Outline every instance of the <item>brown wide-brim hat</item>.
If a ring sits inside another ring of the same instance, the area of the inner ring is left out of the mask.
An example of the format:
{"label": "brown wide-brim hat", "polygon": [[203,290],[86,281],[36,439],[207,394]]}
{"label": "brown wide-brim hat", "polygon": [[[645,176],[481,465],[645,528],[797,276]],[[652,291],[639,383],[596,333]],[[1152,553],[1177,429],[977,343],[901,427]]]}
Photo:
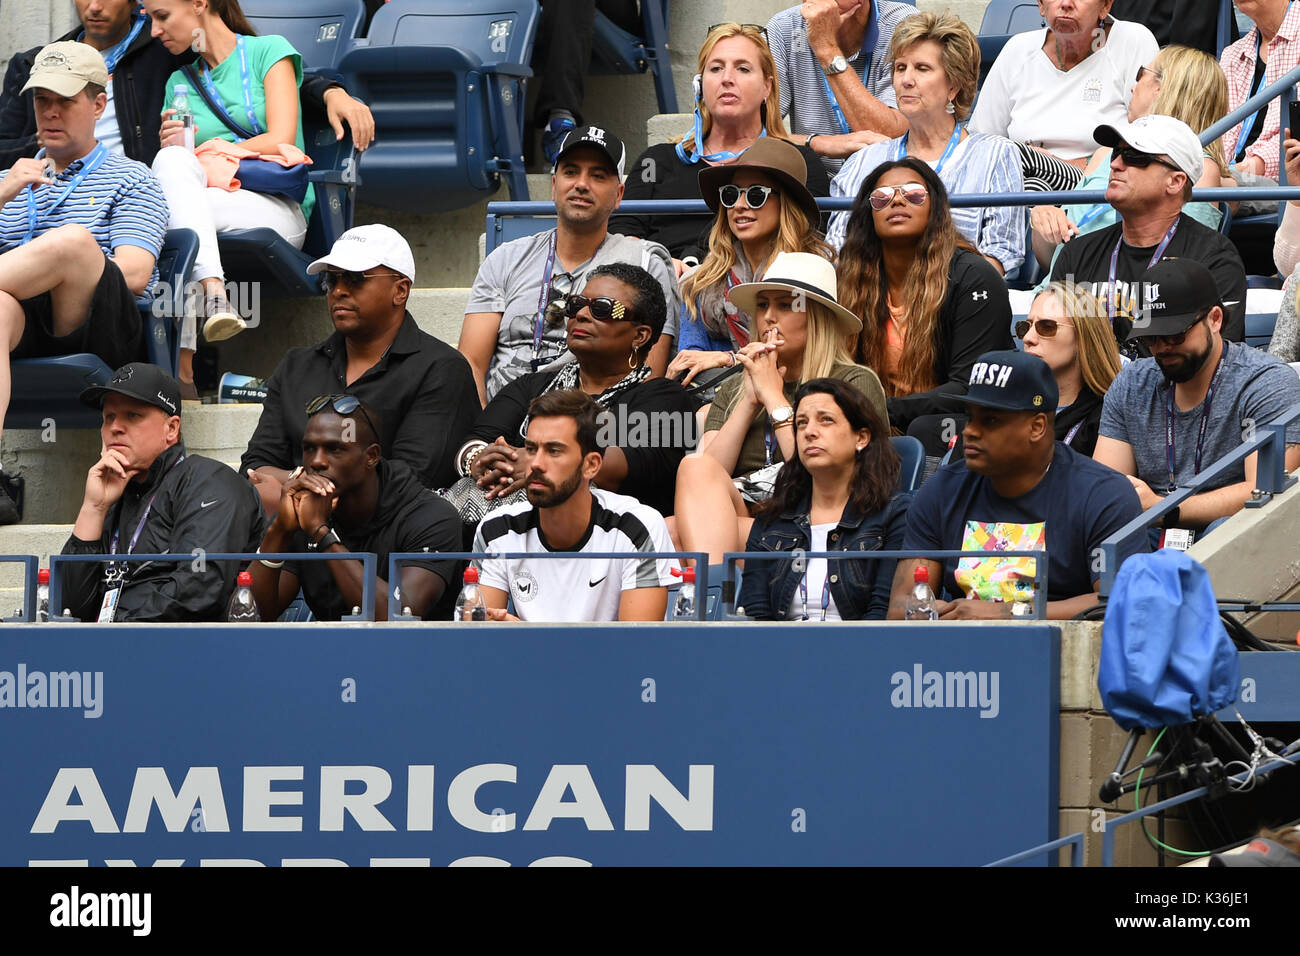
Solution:
{"label": "brown wide-brim hat", "polygon": [[735,164],[706,167],[699,173],[698,178],[702,197],[710,209],[715,212],[720,208],[719,188],[731,182],[737,172],[748,170],[761,173],[776,181],[784,196],[794,201],[802,208],[810,223],[815,226],[821,217],[814,197],[807,187],[807,165],[799,149],[787,141],[773,136],[763,136],[742,153]]}

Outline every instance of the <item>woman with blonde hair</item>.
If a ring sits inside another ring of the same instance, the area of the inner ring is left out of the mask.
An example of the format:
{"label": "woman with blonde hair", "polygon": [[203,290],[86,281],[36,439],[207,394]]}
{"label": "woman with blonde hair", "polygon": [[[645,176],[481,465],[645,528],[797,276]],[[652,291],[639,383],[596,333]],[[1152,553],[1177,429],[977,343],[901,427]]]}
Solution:
{"label": "woman with blonde hair", "polygon": [[[1138,69],[1128,108],[1128,122],[1150,114],[1171,116],[1184,122],[1198,135],[1228,113],[1228,83],[1217,61],[1204,52],[1183,46],[1174,45],[1163,48],[1150,63]],[[1118,216],[1108,203],[1033,207],[1030,219],[1033,249],[1039,264],[1047,271],[1060,245],[1073,237],[1114,225]],[[1223,142],[1221,137],[1206,146],[1201,177],[1193,185],[1198,188],[1233,185],[1223,151]],[[1091,157],[1076,190],[1104,190],[1108,183],[1113,150],[1102,146]],[[1186,203],[1183,211],[1211,229],[1218,229],[1223,214],[1216,204],[1201,202]]]}
{"label": "woman with blonde hair", "polygon": [[[650,146],[639,156],[628,172],[623,201],[700,198],[698,175],[705,168],[733,163],[760,138],[789,138],[780,113],[780,96],[776,67],[763,33],[758,27],[731,22],[712,26],[698,54],[693,128],[678,141]],[[703,260],[709,249],[710,215],[669,215],[660,216],[628,215],[613,217],[609,231],[656,241],[667,247],[678,264],[678,274]],[[805,185],[814,196],[828,196],[829,183],[818,154],[806,146],[798,146],[807,167]]]}

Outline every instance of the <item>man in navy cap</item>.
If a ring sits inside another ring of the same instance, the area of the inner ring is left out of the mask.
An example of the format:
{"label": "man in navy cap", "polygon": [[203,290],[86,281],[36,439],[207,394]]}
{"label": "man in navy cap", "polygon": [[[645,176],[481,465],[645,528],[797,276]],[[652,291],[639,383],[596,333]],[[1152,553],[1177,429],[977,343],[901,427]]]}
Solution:
{"label": "man in navy cap", "polygon": [[[966,396],[968,421],[963,431],[964,459],[943,467],[918,490],[909,509],[904,551],[955,550],[992,552],[1038,550],[1047,552],[1048,618],[1068,619],[1095,603],[1102,565],[1100,543],[1142,513],[1135,491],[1122,475],[1079,454],[1053,437],[1058,391],[1050,367],[1039,357],[1012,350],[984,353],[973,366]],[[907,559],[900,561],[894,582],[889,617],[901,619],[918,564],[927,566],[932,583],[941,581],[951,600],[937,602],[941,619],[1011,618],[1025,612],[1032,600],[1037,558],[970,556],[956,560]],[[1146,549],[1140,536],[1119,556]]]}
{"label": "man in navy cap", "polygon": [[160,368],[143,362],[121,366],[107,384],[86,389],[81,395],[82,402],[102,410],[102,456],[88,472],[83,502],[63,554],[185,554],[184,562],[75,563],[64,566],[62,604],[83,621],[223,621],[238,569],[237,562],[207,562],[204,553],[255,552],[266,525],[256,490],[233,470],[220,462],[186,453],[181,436],[180,385]]}

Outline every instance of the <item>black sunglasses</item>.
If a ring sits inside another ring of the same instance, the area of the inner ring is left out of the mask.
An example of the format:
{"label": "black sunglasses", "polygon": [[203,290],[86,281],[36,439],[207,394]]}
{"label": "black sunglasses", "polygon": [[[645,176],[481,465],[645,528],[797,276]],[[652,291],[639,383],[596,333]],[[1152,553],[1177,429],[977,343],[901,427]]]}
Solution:
{"label": "black sunglasses", "polygon": [[1150,69],[1144,66],[1139,66],[1134,81],[1140,83],[1145,72],[1149,72],[1155,77],[1158,82],[1163,80],[1162,74],[1156,71]]}
{"label": "black sunglasses", "polygon": [[313,416],[330,405],[336,413],[345,416],[351,415],[359,410],[369,426],[373,435],[378,441],[380,434],[361,402],[356,396],[344,394],[319,396],[310,400],[306,405],[305,410],[308,417]]}
{"label": "black sunglasses", "polygon": [[589,313],[593,319],[604,322],[615,321],[633,321],[633,312],[621,302],[610,297],[598,297],[590,298],[577,294],[567,296],[565,304],[565,313],[568,318],[575,318],[584,307],[589,309]]}
{"label": "black sunglasses", "polygon": [[1174,171],[1183,172],[1180,168],[1170,162],[1159,158],[1155,155],[1124,146],[1117,149],[1117,154],[1126,166],[1137,168],[1145,168],[1154,163],[1162,165]]}
{"label": "black sunglasses", "polygon": [[355,289],[365,284],[369,279],[387,276],[398,278],[406,278],[408,277],[392,272],[370,275],[363,272],[326,270],[321,274],[321,281],[327,291],[331,290],[340,283],[351,289]]}
{"label": "black sunglasses", "polygon": [[[752,30],[758,32],[766,43],[768,36],[764,25],[752,23],[736,23],[744,30]],[[718,23],[708,27],[707,33],[711,33],[718,28],[732,25],[736,21],[727,21],[729,22]]]}
{"label": "black sunglasses", "polygon": [[1137,338],[1149,347],[1153,345],[1162,344],[1170,348],[1181,346],[1190,332],[1202,321],[1209,316],[1207,315],[1197,319],[1182,332],[1169,335],[1142,335]]}
{"label": "black sunglasses", "polygon": [[730,209],[736,206],[742,193],[749,208],[755,210],[761,208],[774,191],[773,187],[757,185],[742,188],[734,184],[727,184],[719,187],[719,201],[723,207]]}

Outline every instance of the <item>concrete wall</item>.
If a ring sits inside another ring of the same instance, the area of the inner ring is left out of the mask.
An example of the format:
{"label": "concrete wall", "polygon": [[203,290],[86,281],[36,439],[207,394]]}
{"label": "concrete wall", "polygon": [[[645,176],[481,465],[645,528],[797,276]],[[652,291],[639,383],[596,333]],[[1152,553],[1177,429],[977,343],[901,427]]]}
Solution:
{"label": "concrete wall", "polygon": [[71,30],[77,23],[76,10],[71,0],[0,0],[0,52],[7,62],[14,52],[45,44]]}

